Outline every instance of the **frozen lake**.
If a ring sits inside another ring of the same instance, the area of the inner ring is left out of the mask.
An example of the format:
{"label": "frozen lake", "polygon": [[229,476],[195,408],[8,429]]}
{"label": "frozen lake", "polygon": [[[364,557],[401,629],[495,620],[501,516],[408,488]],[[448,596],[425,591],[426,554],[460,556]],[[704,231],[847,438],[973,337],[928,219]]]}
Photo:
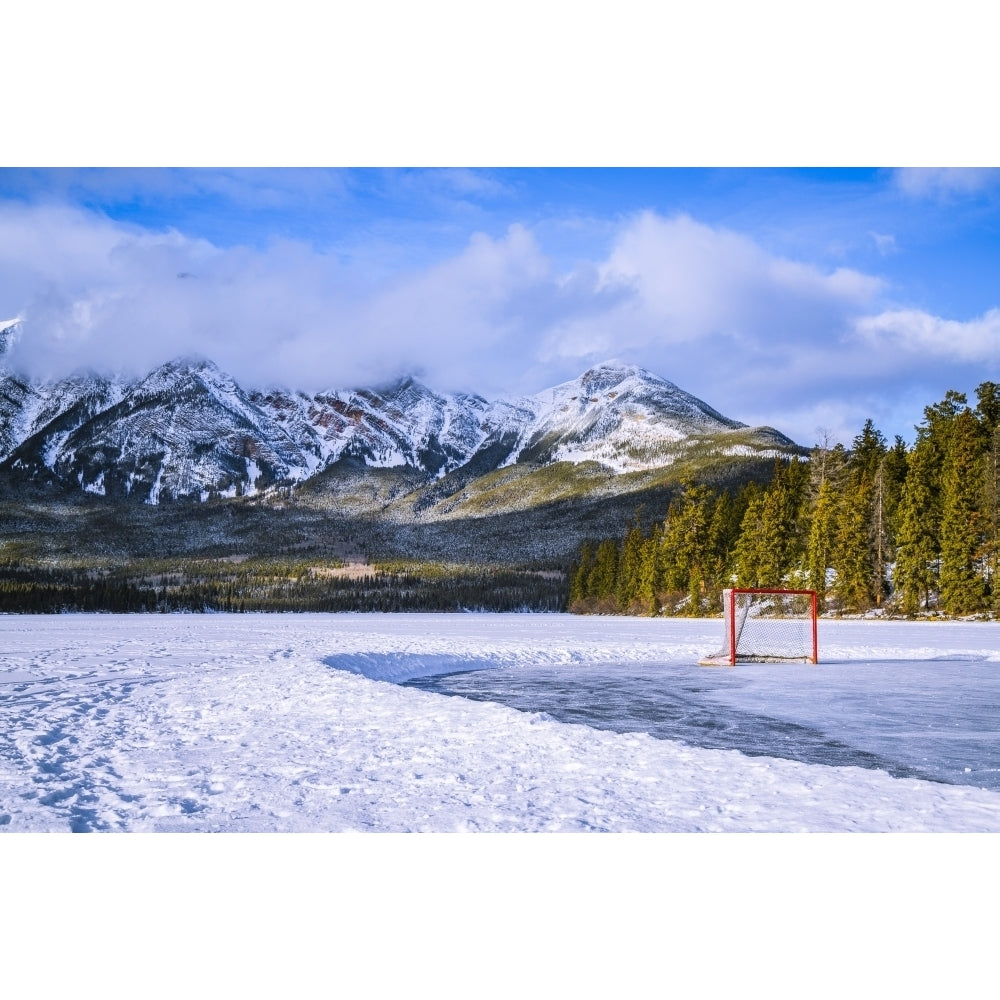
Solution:
{"label": "frozen lake", "polygon": [[557,720],[620,733],[643,732],[660,739],[679,740],[696,747],[738,750],[744,754],[777,757],[813,764],[875,768],[898,777],[913,777],[1000,789],[1000,665],[979,655],[961,659],[846,661],[814,665],[753,663],[731,668],[696,668],[689,661],[496,668],[414,679],[406,684],[428,691],[507,705],[525,712],[542,712]]}
{"label": "frozen lake", "polygon": [[0,831],[799,831],[1000,831],[997,737],[1000,700],[1000,626],[982,623],[821,622],[819,664],[748,664],[730,668],[699,668],[698,657],[718,647],[721,621],[470,614],[466,615],[126,615],[0,616]]}

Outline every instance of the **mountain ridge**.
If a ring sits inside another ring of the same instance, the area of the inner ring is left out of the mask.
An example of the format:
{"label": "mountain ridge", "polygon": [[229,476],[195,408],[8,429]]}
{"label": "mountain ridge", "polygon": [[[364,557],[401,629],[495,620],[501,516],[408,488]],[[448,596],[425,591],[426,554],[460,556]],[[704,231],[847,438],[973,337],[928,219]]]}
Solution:
{"label": "mountain ridge", "polygon": [[[437,393],[410,375],[378,388],[332,389],[312,394],[288,388],[247,389],[208,359],[171,360],[138,379],[81,374],[53,382],[31,380],[0,366],[0,473],[10,483],[59,487],[150,504],[240,496],[299,486],[340,468],[408,470],[423,492],[412,503],[416,513],[467,490],[472,482],[508,467],[593,466],[612,477],[669,467],[700,451],[717,456],[769,458],[806,452],[774,428],[750,428],[646,369],[612,359],[589,369],[580,376],[530,396],[490,401],[475,393]],[[0,347],[16,334],[11,324],[0,326]]]}

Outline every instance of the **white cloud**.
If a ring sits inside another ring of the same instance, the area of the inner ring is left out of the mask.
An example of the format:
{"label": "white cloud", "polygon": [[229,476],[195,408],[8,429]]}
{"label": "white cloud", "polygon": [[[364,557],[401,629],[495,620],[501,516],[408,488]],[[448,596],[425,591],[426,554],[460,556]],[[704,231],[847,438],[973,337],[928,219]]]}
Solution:
{"label": "white cloud", "polygon": [[262,248],[222,247],[178,233],[140,230],[82,210],[0,203],[0,315],[24,317],[23,333],[12,352],[14,362],[49,377],[81,367],[142,372],[181,354],[208,356],[246,385],[282,384],[310,390],[371,384],[411,371],[439,389],[471,389],[492,396],[532,392],[577,375],[592,363],[614,356],[645,366],[743,422],[770,424],[808,444],[819,426],[841,429],[868,416],[894,418],[894,401],[926,384],[925,405],[947,373],[974,368],[985,377],[997,377],[1000,309],[965,324],[915,311],[884,309],[882,280],[849,268],[828,269],[773,254],[746,235],[706,225],[687,216],[666,217],[647,212],[620,221],[603,256],[558,267],[534,231],[516,223],[499,235],[473,234],[460,251],[432,262],[377,270],[367,256],[324,253],[297,241],[275,241]]}
{"label": "white cloud", "polygon": [[879,253],[883,256],[896,252],[898,248],[897,247],[895,236],[890,234],[884,234],[872,231],[868,232],[874,242]]}
{"label": "white cloud", "polygon": [[461,253],[438,264],[393,280],[345,312],[343,323],[349,335],[368,339],[372,349],[364,360],[364,370],[372,378],[380,371],[419,371],[451,388],[501,389],[518,381],[530,359],[536,329],[538,301],[551,295],[556,283],[551,267],[530,232],[516,224],[499,240],[475,233]]}
{"label": "white cloud", "polygon": [[966,196],[976,194],[1000,183],[1000,169],[994,168],[904,168],[896,171],[895,178],[898,188],[906,195],[917,198],[946,198],[954,196]]}
{"label": "white cloud", "polygon": [[437,168],[431,170],[409,171],[390,175],[397,178],[398,185],[420,191],[434,190],[451,196],[485,198],[508,197],[512,192],[510,187],[486,171],[463,168]]}
{"label": "white cloud", "polygon": [[923,361],[930,359],[964,362],[1000,362],[1000,309],[993,308],[974,320],[964,321],[949,320],[918,310],[894,310],[859,319],[856,324],[857,333],[867,344],[884,352],[891,351],[898,363],[902,363],[901,354],[919,358]]}
{"label": "white cloud", "polygon": [[618,292],[601,313],[569,318],[546,331],[545,356],[589,363],[609,354],[629,356],[696,393],[722,386],[741,403],[780,391],[793,391],[818,379],[820,370],[801,359],[829,351],[851,327],[854,317],[866,311],[884,286],[878,279],[844,268],[827,273],[813,266],[772,255],[744,235],[703,225],[683,215],[669,220],[648,212],[625,224],[608,258],[598,268],[598,287],[603,293]]}
{"label": "white cloud", "polygon": [[759,333],[762,322],[771,328],[783,325],[783,317],[805,311],[830,311],[838,316],[867,304],[881,288],[881,281],[844,268],[827,274],[812,266],[770,254],[746,236],[726,230],[709,227],[682,215],[668,220],[647,211],[623,229],[607,262],[601,267],[603,284],[625,283],[637,289],[649,318],[673,337],[687,341],[724,329],[736,335]]}
{"label": "white cloud", "polygon": [[172,231],[157,233],[140,231],[82,211],[59,208],[27,208],[7,205],[0,208],[0,313],[23,316],[24,330],[14,361],[39,374],[52,375],[83,367],[139,372],[182,354],[207,355],[240,379],[257,384],[276,382],[317,389],[388,377],[403,371],[421,370],[452,385],[478,386],[477,369],[485,365],[494,384],[520,376],[533,340],[535,303],[558,294],[549,264],[529,232],[516,224],[500,239],[474,234],[462,252],[440,263],[371,282],[363,267],[292,241],[275,241],[263,250],[240,247],[221,249]]}

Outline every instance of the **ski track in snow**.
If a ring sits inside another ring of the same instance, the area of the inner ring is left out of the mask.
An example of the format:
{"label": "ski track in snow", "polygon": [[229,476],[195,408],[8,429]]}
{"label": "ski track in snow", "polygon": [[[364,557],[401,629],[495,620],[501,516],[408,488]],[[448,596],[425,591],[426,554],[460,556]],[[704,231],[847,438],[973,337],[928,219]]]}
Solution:
{"label": "ski track in snow", "polygon": [[[906,778],[857,767],[834,767],[695,747],[638,733],[616,734],[482,702],[399,687],[392,681],[475,667],[690,662],[717,644],[721,623],[535,615],[187,615],[165,616],[0,616],[0,831],[1000,831],[1000,794],[979,788]],[[820,655],[823,662],[933,661],[961,686],[962,663],[999,661],[996,624],[823,622]],[[795,665],[781,684],[794,690],[807,667]]]}

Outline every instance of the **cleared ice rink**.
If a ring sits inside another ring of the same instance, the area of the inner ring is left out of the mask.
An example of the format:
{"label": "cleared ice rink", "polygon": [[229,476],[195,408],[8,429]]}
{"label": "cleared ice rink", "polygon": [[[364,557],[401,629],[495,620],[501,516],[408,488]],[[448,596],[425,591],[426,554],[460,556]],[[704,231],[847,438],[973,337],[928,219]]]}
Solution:
{"label": "cleared ice rink", "polygon": [[718,645],[721,622],[533,615],[193,615],[161,616],[0,616],[0,830],[275,831],[595,831],[1000,830],[1000,758],[996,749],[1000,700],[1000,626],[987,623],[820,622],[820,664],[750,664],[729,668],[699,668],[697,658]]}

